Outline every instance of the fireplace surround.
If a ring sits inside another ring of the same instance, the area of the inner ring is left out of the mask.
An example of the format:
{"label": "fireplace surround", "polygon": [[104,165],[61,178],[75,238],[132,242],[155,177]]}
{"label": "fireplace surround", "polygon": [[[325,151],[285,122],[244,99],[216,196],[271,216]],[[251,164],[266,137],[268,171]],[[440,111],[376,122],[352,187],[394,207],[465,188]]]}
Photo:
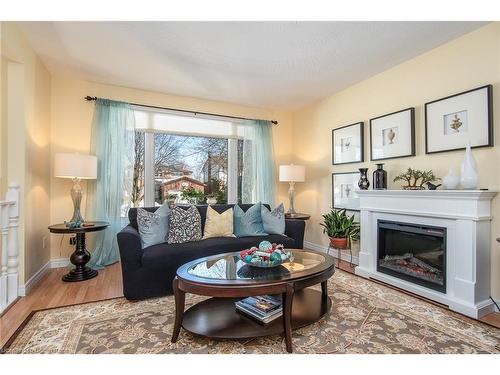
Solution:
{"label": "fireplace surround", "polygon": [[491,200],[498,193],[494,191],[464,190],[407,191],[403,190],[361,190],[356,192],[360,199],[361,236],[360,241],[359,264],[355,271],[360,276],[376,279],[443,304],[447,305],[450,309],[474,318],[478,318],[495,310],[490,297],[490,244]]}

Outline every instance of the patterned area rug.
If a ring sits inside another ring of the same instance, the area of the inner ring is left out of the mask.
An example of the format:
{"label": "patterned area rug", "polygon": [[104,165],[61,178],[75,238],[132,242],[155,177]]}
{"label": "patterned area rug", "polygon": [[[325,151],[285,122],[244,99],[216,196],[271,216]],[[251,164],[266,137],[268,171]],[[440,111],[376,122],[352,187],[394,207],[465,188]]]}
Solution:
{"label": "patterned area rug", "polygon": [[[447,310],[384,286],[338,270],[329,283],[329,293],[333,303],[331,312],[315,324],[293,331],[294,353],[499,353],[500,343],[500,330],[451,312]],[[286,353],[282,336],[274,336],[242,341],[217,341],[194,336],[183,330],[177,343],[170,343],[175,307],[172,296],[133,303],[122,298],[40,311],[35,313],[7,350],[8,353],[239,353]],[[186,307],[203,299],[197,296],[186,295]]]}

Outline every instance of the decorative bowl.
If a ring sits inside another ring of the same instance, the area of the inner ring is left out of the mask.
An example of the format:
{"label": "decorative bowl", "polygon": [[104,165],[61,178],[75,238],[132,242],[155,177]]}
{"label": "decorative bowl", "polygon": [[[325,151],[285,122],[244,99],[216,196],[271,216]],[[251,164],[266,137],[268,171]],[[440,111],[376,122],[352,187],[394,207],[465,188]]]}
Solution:
{"label": "decorative bowl", "polygon": [[271,244],[267,241],[263,241],[258,247],[254,247],[241,251],[239,255],[240,260],[249,266],[261,268],[271,268],[279,266],[290,258],[291,254],[290,252],[286,252],[283,245]]}

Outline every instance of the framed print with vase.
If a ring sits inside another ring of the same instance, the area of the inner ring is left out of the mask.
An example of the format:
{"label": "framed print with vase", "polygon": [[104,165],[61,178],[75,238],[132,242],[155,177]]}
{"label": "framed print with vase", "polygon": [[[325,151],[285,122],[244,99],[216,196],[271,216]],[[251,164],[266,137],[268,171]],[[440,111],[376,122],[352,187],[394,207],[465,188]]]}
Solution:
{"label": "framed print with vase", "polygon": [[425,126],[426,154],[457,150],[463,150],[470,139],[471,148],[493,146],[493,116],[492,93],[492,85],[488,85],[429,102],[425,104]]}
{"label": "framed print with vase", "polygon": [[389,159],[407,157],[415,155],[415,110],[413,107],[374,118],[370,120],[370,155],[372,161]]}
{"label": "framed print with vase", "polygon": [[335,209],[346,209],[352,211],[360,211],[359,198],[356,193],[359,189],[358,184],[360,177],[360,172],[340,172],[338,173],[332,173],[332,207]]}
{"label": "framed print with vase", "polygon": [[332,130],[332,164],[335,165],[362,162],[364,161],[364,122],[359,122],[354,124],[349,125],[338,128]]}

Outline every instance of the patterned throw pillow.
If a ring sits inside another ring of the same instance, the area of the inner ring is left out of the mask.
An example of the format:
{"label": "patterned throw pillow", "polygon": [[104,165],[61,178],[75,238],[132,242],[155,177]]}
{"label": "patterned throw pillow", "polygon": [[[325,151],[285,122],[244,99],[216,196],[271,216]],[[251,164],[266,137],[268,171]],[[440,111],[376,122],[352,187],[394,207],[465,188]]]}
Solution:
{"label": "patterned throw pillow", "polygon": [[169,224],[169,218],[171,211],[168,204],[164,204],[154,212],[150,212],[142,208],[137,208],[137,217],[138,229],[140,236],[142,248],[145,248],[160,243],[167,242],[168,238]]}
{"label": "patterned throw pillow", "polygon": [[238,204],[234,206],[234,217],[233,221],[234,229],[234,234],[238,237],[254,236],[263,235],[268,235],[265,231],[262,223],[261,210],[261,203],[253,204],[245,213]]}
{"label": "patterned throw pillow", "polygon": [[214,209],[208,205],[203,238],[204,239],[215,237],[234,237],[233,232],[233,210],[234,209],[230,208],[220,214]]}
{"label": "patterned throw pillow", "polygon": [[261,214],[263,223],[264,231],[270,234],[279,234],[281,235],[285,233],[285,215],[283,203],[279,205],[271,211],[266,207],[262,204],[261,210]]}
{"label": "patterned throw pillow", "polygon": [[170,217],[169,227],[168,242],[169,244],[178,243],[182,243],[201,240],[202,236],[201,223],[201,217],[199,211],[195,206],[191,206],[187,209],[177,206],[172,209]]}

